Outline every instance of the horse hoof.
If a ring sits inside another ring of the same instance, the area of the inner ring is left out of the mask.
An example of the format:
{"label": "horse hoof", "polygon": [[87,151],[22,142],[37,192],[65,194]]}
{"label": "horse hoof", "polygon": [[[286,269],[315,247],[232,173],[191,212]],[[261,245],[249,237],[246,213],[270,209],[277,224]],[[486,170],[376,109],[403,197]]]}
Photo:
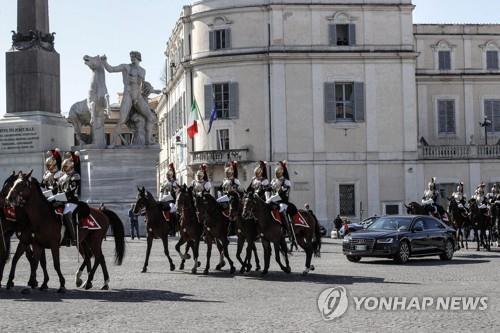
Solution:
{"label": "horse hoof", "polygon": [[252,268],[252,265],[250,264],[249,263],[246,267],[246,272],[250,272]]}
{"label": "horse hoof", "polygon": [[193,273],[191,274],[196,274],[197,273],[197,269],[196,268],[192,268],[191,272]]}
{"label": "horse hoof", "polygon": [[233,265],[230,269],[230,273],[233,274],[235,274],[236,269],[235,268]]}
{"label": "horse hoof", "polygon": [[190,254],[184,254],[186,255],[182,255],[181,258],[183,260],[187,260],[191,259],[191,258]]}
{"label": "horse hoof", "polygon": [[91,289],[93,286],[91,282],[89,280],[85,285],[84,289],[87,290]]}
{"label": "horse hoof", "polygon": [[209,273],[208,269],[205,269],[203,272],[204,275],[208,275]]}
{"label": "horse hoof", "polygon": [[197,267],[201,267],[201,263],[199,260],[197,263]]}
{"label": "horse hoof", "polygon": [[221,269],[225,266],[225,262],[224,261],[220,263],[216,266],[216,270],[218,271],[223,270]]}
{"label": "horse hoof", "polygon": [[267,275],[268,271],[267,270],[263,270],[261,273],[261,276],[263,276]]}
{"label": "horse hoof", "polygon": [[46,284],[42,284],[42,286],[38,289],[41,291],[47,291],[48,289],[48,285]]}
{"label": "horse hoof", "polygon": [[240,274],[244,274],[246,271],[245,267],[243,267],[245,266],[241,267],[240,272],[239,270]]}
{"label": "horse hoof", "polygon": [[83,280],[81,278],[77,278],[75,282],[76,283],[76,287],[79,288],[83,285]]}
{"label": "horse hoof", "polygon": [[175,266],[176,265],[172,264],[170,266],[170,271],[174,271],[175,270]]}
{"label": "horse hoof", "polygon": [[35,279],[35,281],[29,281],[27,285],[30,287],[32,288],[30,289],[34,289],[38,287],[38,283]]}
{"label": "horse hoof", "polygon": [[312,271],[316,270],[315,269],[314,265],[310,265],[310,270]]}
{"label": "horse hoof", "polygon": [[146,273],[147,272],[147,268],[144,267],[141,272],[142,273]]}
{"label": "horse hoof", "polygon": [[184,270],[184,264],[182,264],[179,266],[179,270]]}
{"label": "horse hoof", "polygon": [[109,290],[109,285],[105,285],[100,289],[103,290]]}
{"label": "horse hoof", "polygon": [[60,287],[57,292],[57,293],[64,294],[66,291],[65,287]]}
{"label": "horse hoof", "polygon": [[14,283],[12,281],[8,281],[10,282],[7,282],[6,289],[9,290],[14,287]]}
{"label": "horse hoof", "polygon": [[304,276],[308,275],[309,271],[309,269],[308,271],[307,269],[303,271],[302,274]]}
{"label": "horse hoof", "polygon": [[286,267],[284,271],[286,274],[290,274],[291,272],[291,268],[290,267]]}
{"label": "horse hoof", "polygon": [[261,267],[259,266],[257,266],[255,270],[257,272],[261,270]]}
{"label": "horse hoof", "polygon": [[31,293],[31,289],[27,288],[24,288],[21,292],[21,294],[26,295],[30,294]]}

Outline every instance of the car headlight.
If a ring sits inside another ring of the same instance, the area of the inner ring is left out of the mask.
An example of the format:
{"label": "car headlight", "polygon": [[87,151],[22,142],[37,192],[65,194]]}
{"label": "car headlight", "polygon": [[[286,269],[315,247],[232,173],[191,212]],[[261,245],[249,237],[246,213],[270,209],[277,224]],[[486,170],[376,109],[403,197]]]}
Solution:
{"label": "car headlight", "polygon": [[383,239],[377,240],[377,243],[382,244],[390,244],[394,242],[394,238],[385,238],[387,239]]}
{"label": "car headlight", "polygon": [[344,237],[343,241],[346,242],[350,242],[352,239],[352,237],[348,235],[349,236]]}

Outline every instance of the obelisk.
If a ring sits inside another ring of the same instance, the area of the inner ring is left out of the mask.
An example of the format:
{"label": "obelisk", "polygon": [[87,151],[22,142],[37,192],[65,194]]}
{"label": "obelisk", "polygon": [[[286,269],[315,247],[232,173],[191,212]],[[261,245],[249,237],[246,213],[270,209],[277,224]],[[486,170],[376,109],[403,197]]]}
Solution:
{"label": "obelisk", "polygon": [[17,31],[13,31],[11,49],[6,52],[6,113],[0,121],[0,180],[4,179],[13,170],[34,170],[34,175],[40,177],[43,171],[44,152],[57,147],[63,150],[69,150],[74,143],[72,127],[61,114],[60,99],[60,58],[54,47],[55,34],[49,31],[49,15],[48,0],[18,0],[17,17]]}

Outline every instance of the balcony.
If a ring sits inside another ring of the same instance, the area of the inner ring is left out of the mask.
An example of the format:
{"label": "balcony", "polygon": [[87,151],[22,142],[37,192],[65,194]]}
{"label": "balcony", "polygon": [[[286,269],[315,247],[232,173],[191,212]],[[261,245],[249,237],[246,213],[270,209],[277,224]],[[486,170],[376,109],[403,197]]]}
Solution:
{"label": "balcony", "polygon": [[216,164],[223,165],[229,161],[233,161],[244,162],[248,161],[248,149],[237,149],[233,150],[225,150],[203,151],[191,152],[192,161],[190,165],[198,165],[203,164],[212,165]]}
{"label": "balcony", "polygon": [[419,159],[428,160],[457,160],[480,159],[500,159],[500,145],[454,145],[446,146],[423,146],[419,147]]}

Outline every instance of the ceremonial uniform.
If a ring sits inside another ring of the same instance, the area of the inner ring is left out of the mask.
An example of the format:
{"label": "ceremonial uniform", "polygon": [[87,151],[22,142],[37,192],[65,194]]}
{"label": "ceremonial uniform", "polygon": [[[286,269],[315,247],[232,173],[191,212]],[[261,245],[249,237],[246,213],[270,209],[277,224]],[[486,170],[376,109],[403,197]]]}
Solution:
{"label": "ceremonial uniform", "polygon": [[176,179],[176,175],[175,168],[173,163],[171,163],[167,172],[167,180],[161,185],[160,190],[160,202],[164,204],[163,208],[171,213],[176,213],[177,209],[175,204],[176,196],[175,190],[180,187],[179,186]]}
{"label": "ceremonial uniform", "polygon": [[194,195],[200,196],[207,193],[210,194],[210,193],[212,186],[208,179],[207,170],[207,166],[204,164],[200,166],[200,170],[196,173],[196,176],[195,181],[194,179],[192,183],[193,191]]}
{"label": "ceremonial uniform", "polygon": [[432,213],[438,213],[438,207],[437,203],[439,198],[439,194],[436,188],[435,182],[435,178],[432,178],[428,185],[428,189],[424,192],[424,195],[422,199],[422,203],[424,206],[431,207],[432,209]]}
{"label": "ceremonial uniform", "polygon": [[220,191],[218,191],[218,196],[217,201],[225,206],[228,205],[230,198],[229,200],[228,192],[234,191],[238,193],[242,192],[241,184],[238,178],[238,169],[237,162],[233,161],[228,163],[225,169],[225,177],[221,186]]}
{"label": "ceremonial uniform", "polygon": [[269,187],[269,181],[267,177],[267,169],[266,165],[264,161],[259,161],[254,171],[254,176],[251,181],[250,185],[248,186],[247,191],[253,191],[259,195],[263,199],[265,198],[265,194]]}
{"label": "ceremonial uniform", "polygon": [[457,202],[458,206],[458,207],[462,212],[466,212],[466,205],[467,199],[465,194],[464,193],[464,186],[463,182],[459,182],[461,183],[457,186],[457,191],[452,193],[452,198]]}
{"label": "ceremonial uniform", "polygon": [[481,183],[476,189],[473,197],[472,198],[476,200],[479,209],[486,209],[488,208],[487,203],[485,192],[485,184],[483,183]]}
{"label": "ceremonial uniform", "polygon": [[47,157],[45,161],[46,170],[43,176],[41,187],[46,189],[43,194],[47,197],[53,196],[53,191],[57,191],[57,184],[60,178],[63,174],[59,169],[56,157],[52,151],[47,152]]}

